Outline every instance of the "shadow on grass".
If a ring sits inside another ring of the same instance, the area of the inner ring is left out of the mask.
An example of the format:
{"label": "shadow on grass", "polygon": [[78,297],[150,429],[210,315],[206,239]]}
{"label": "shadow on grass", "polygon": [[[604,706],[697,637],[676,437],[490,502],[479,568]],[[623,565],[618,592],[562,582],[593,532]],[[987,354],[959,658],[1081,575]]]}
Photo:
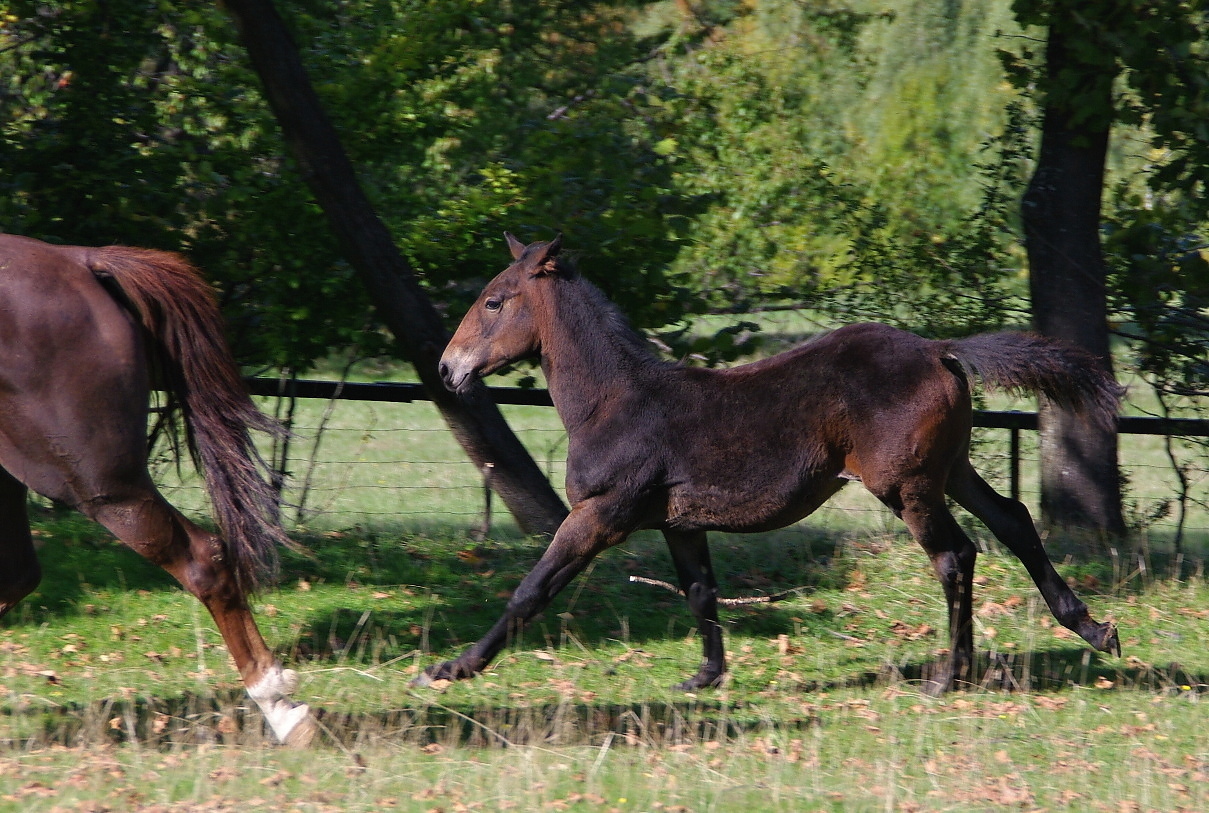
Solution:
{"label": "shadow on grass", "polygon": [[[373,634],[414,646],[419,629],[426,650],[444,652],[476,641],[502,613],[509,594],[541,556],[544,543],[527,537],[474,541],[453,528],[444,534],[402,534],[392,530],[357,528],[348,531],[306,535],[300,540],[308,554],[283,553],[280,583],[285,591],[303,582],[366,587],[408,586],[425,597],[402,608],[381,609],[356,590],[309,606],[291,656],[312,660],[328,659],[364,644],[366,611],[372,609]],[[526,643],[544,647],[569,632],[582,641],[619,640],[636,643],[685,636],[695,626],[683,598],[655,587],[630,582],[631,575],[673,581],[674,569],[660,535],[645,533],[602,555],[526,630]],[[179,590],[172,577],[111,538],[102,528],[74,513],[43,511],[35,518],[44,577],[37,591],[1,624],[40,623],[46,616],[74,616],[89,590]],[[781,531],[756,535],[711,534],[713,557],[724,597],[760,596],[800,587],[802,595],[845,587],[861,555],[877,555],[888,541],[817,531],[801,524]],[[824,635],[841,631],[842,624],[830,611],[806,612],[775,603],[723,608],[726,625],[732,633],[774,638],[782,634]],[[1084,597],[1121,588],[1128,593],[1146,586],[1136,574],[1120,587],[1123,568],[1119,560],[1080,560],[1063,568]],[[939,597],[939,586],[930,581],[914,589],[924,599]],[[1170,562],[1152,562],[1148,572],[1168,572]],[[926,574],[926,559],[919,553],[921,572]],[[1181,563],[1191,573],[1195,562]],[[402,653],[380,652],[389,658]]]}
{"label": "shadow on grass", "polygon": [[[781,688],[783,693],[803,701],[796,711],[771,718],[748,702],[719,699],[710,691],[676,700],[626,704],[565,701],[530,704],[443,704],[437,693],[415,692],[408,707],[371,712],[353,713],[315,709],[324,744],[350,749],[381,742],[441,747],[495,747],[530,744],[555,746],[621,744],[657,747],[728,739],[742,734],[793,731],[837,725],[825,700],[835,690],[856,688],[892,690],[910,695],[919,692],[920,703],[949,702],[963,698],[1022,698],[1038,690],[1059,698],[1065,689],[1132,690],[1175,696],[1188,695],[1209,696],[1209,675],[1189,673],[1179,666],[1111,668],[1086,651],[1075,648],[1054,648],[1002,658],[983,653],[979,659],[980,679],[936,701],[919,691],[933,663],[915,662],[838,681],[806,682]],[[262,746],[272,744],[261,717],[239,690],[161,698],[108,699],[85,705],[26,714],[20,726],[13,721],[23,713],[7,711],[9,733],[0,740],[0,749],[130,743],[163,748],[202,744]]]}

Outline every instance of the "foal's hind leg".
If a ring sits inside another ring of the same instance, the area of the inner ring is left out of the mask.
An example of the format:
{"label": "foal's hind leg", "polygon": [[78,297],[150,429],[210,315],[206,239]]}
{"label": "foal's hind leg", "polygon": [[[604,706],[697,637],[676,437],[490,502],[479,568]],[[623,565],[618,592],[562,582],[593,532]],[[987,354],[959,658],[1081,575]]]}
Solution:
{"label": "foal's hind leg", "polygon": [[27,511],[27,489],[6,471],[0,469],[0,558],[4,563],[0,570],[0,616],[4,615],[37,587],[41,577],[41,571],[31,537]]}
{"label": "foal's hind leg", "polygon": [[725,659],[722,632],[717,615],[717,584],[710,558],[706,532],[680,532],[665,530],[664,535],[669,547],[682,589],[697,621],[703,644],[703,661],[697,675],[675,686],[679,690],[687,691],[719,685],[725,672]]}
{"label": "foal's hind leg", "polygon": [[301,746],[311,742],[316,728],[307,705],[295,703],[287,696],[297,688],[297,673],[283,669],[266,645],[256,625],[234,571],[226,559],[222,540],[185,519],[147,481],[140,487],[133,488],[122,494],[88,501],[78,506],[81,511],[113,532],[121,541],[174,576],[188,592],[197,597],[211,614],[250,696],[257,703],[277,738],[285,744]]}
{"label": "foal's hind leg", "polygon": [[1027,508],[1022,503],[997,494],[966,461],[962,461],[951,474],[947,491],[953,499],[981,520],[1003,544],[1019,558],[1036,584],[1055,618],[1064,626],[1078,634],[1099,651],[1120,654],[1119,638],[1114,624],[1095,622],[1084,604],[1055,570],[1044,549]]}
{"label": "foal's hind leg", "polygon": [[944,590],[948,610],[949,626],[950,656],[939,672],[928,677],[925,688],[932,694],[950,690],[956,682],[970,680],[974,654],[972,610],[972,589],[977,550],[948,510],[942,496],[915,497],[904,495],[900,514],[914,537],[929,555],[934,571]]}

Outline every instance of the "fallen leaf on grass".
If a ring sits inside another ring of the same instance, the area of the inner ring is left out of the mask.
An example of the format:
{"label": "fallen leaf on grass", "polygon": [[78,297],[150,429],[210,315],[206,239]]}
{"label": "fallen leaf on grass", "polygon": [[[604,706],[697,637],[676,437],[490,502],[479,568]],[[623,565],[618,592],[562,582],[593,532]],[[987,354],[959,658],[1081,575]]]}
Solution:
{"label": "fallen leaf on grass", "polygon": [[280,785],[286,780],[292,776],[288,771],[280,770],[260,781],[260,785],[268,787],[276,787]]}
{"label": "fallen leaf on grass", "polygon": [[999,615],[1009,614],[1009,610],[1003,605],[987,600],[979,608],[975,613],[980,617],[987,618]]}
{"label": "fallen leaf on grass", "polygon": [[934,635],[936,631],[934,627],[926,623],[913,626],[899,620],[894,620],[890,626],[891,632],[895,635],[908,640],[917,640]]}

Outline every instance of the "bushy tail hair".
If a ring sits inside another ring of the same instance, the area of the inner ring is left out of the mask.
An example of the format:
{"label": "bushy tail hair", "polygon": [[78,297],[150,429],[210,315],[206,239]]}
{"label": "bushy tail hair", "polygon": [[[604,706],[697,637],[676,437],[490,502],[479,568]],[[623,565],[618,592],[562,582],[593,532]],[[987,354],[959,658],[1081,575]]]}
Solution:
{"label": "bushy tail hair", "polygon": [[944,342],[949,355],[990,387],[1018,393],[1040,393],[1057,405],[1082,414],[1096,426],[1106,429],[1114,428],[1119,404],[1126,389],[1115,381],[1102,361],[1080,348],[1062,341],[1026,332],[998,332],[978,335]]}
{"label": "bushy tail hair", "polygon": [[[204,480],[228,555],[242,588],[253,592],[264,579],[276,575],[279,545],[293,546],[280,525],[279,496],[266,477],[268,467],[252,443],[250,429],[279,434],[284,430],[276,421],[260,412],[251,400],[234,359],[223,337],[224,323],[211,288],[188,261],[176,254],[128,247],[105,247],[91,250],[88,266],[99,279],[112,279],[150,337],[154,364],[169,395],[167,410],[180,409],[188,448]],[[172,433],[180,423],[170,417],[164,423]]]}

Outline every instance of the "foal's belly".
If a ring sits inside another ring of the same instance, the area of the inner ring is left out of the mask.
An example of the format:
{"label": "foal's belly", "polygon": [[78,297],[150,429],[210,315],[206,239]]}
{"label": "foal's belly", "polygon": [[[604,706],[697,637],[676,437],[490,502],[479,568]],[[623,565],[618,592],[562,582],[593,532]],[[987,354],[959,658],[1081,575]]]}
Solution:
{"label": "foal's belly", "polygon": [[815,477],[793,489],[778,488],[774,485],[760,487],[756,484],[719,485],[674,487],[669,492],[666,526],[687,530],[716,530],[734,532],[758,532],[784,527],[812,513],[843,486],[848,480],[833,476]]}

